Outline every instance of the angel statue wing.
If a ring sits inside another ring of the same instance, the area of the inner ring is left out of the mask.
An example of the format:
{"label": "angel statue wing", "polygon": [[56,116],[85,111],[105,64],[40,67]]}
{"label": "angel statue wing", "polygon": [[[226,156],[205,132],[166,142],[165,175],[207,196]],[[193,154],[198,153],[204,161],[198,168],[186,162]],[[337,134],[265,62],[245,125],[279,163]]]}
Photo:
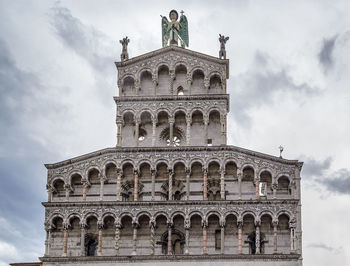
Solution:
{"label": "angel statue wing", "polygon": [[168,41],[170,36],[170,32],[168,30],[169,21],[168,20],[165,16],[162,16],[161,24],[162,30],[162,45],[163,47],[167,46]]}
{"label": "angel statue wing", "polygon": [[186,16],[182,14],[179,22],[180,26],[179,35],[182,40],[185,43],[181,43],[182,46],[184,46],[184,44],[188,47],[189,45],[189,40],[188,27],[188,23],[187,18]]}

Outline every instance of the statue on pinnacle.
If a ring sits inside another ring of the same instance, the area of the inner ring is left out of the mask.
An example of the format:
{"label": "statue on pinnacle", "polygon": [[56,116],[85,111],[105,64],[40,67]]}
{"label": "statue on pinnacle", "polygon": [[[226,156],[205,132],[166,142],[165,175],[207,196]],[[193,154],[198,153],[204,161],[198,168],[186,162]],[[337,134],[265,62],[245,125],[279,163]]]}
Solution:
{"label": "statue on pinnacle", "polygon": [[179,22],[178,20],[179,16],[177,11],[175,10],[171,10],[169,14],[170,21],[164,16],[161,15],[162,19],[161,21],[162,31],[162,46],[165,47],[169,45],[175,45],[177,46],[179,41],[180,41],[181,47],[184,48],[189,45],[188,24],[188,23],[187,19],[185,15],[183,15],[184,11],[181,11],[181,16]]}

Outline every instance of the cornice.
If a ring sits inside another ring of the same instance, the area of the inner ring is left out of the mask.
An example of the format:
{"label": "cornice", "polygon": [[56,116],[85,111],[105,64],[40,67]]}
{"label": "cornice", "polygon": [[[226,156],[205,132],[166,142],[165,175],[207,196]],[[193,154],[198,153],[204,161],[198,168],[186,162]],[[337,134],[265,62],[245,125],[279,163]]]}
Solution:
{"label": "cornice", "polygon": [[159,101],[190,100],[220,100],[225,99],[229,104],[229,95],[227,94],[209,94],[205,95],[187,95],[179,96],[175,95],[153,96],[114,96],[114,100],[116,103],[123,102],[134,102],[143,101],[141,102],[148,101]]}
{"label": "cornice", "polygon": [[130,65],[141,61],[158,55],[173,51],[200,58],[203,59],[217,63],[226,65],[226,72],[227,78],[229,75],[229,59],[222,59],[191,50],[175,46],[166,46],[168,47],[161,48],[157,50],[152,51],[139,56],[134,57],[130,59],[120,62],[115,62],[116,68],[128,66]]}
{"label": "cornice", "polygon": [[120,207],[125,206],[129,207],[134,206],[145,206],[149,207],[156,206],[168,206],[172,205],[185,206],[213,206],[211,205],[219,206],[228,205],[241,206],[260,205],[264,206],[271,205],[282,205],[286,204],[291,205],[297,205],[300,201],[297,199],[283,199],[285,200],[277,199],[270,199],[268,200],[236,200],[214,201],[193,200],[187,201],[138,201],[134,202],[114,201],[89,201],[79,202],[75,201],[71,202],[42,202],[42,206],[50,208],[51,207],[89,207],[120,206]]}
{"label": "cornice", "polygon": [[117,153],[143,153],[151,152],[155,153],[160,152],[195,152],[218,151],[229,151],[236,152],[255,157],[268,160],[275,162],[284,164],[289,165],[294,165],[298,167],[301,167],[303,163],[296,160],[289,160],[282,158],[246,149],[235,146],[229,145],[224,145],[220,146],[200,146],[166,147],[117,147],[107,148],[86,154],[79,156],[66,160],[59,162],[51,164],[44,164],[47,169],[53,169],[79,162],[96,157],[103,155]]}
{"label": "cornice", "polygon": [[236,261],[242,260],[257,261],[296,261],[302,258],[300,254],[253,254],[255,255],[247,254],[208,254],[206,255],[156,255],[150,256],[152,255],[120,256],[92,256],[94,257],[86,256],[52,257],[40,257],[39,259],[43,262],[94,262],[94,261],[98,262],[105,261],[111,262],[115,261],[122,262],[149,261],[200,261],[198,260],[204,261],[223,260],[221,261],[230,260]]}

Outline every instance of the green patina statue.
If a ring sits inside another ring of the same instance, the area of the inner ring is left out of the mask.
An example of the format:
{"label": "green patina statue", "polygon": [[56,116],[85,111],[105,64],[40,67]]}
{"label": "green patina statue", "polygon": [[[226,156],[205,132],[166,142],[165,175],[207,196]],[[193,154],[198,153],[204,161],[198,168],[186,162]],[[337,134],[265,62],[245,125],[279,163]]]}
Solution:
{"label": "green patina statue", "polygon": [[181,47],[185,48],[184,47],[189,45],[188,24],[187,19],[185,15],[183,15],[184,11],[181,11],[181,16],[179,21],[177,21],[179,16],[177,11],[175,10],[171,10],[169,14],[170,22],[165,16],[161,16],[162,18],[161,22],[162,28],[162,46],[164,47],[170,45],[178,45],[178,41],[180,40]]}

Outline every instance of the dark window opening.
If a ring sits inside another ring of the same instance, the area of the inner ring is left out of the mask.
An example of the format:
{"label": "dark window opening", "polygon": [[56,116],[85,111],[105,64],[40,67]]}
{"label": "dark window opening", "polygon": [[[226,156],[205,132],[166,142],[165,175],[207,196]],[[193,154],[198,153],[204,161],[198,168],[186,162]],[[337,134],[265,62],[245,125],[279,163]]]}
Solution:
{"label": "dark window opening", "polygon": [[215,233],[215,248],[216,250],[220,250],[221,248],[221,230],[216,230]]}

